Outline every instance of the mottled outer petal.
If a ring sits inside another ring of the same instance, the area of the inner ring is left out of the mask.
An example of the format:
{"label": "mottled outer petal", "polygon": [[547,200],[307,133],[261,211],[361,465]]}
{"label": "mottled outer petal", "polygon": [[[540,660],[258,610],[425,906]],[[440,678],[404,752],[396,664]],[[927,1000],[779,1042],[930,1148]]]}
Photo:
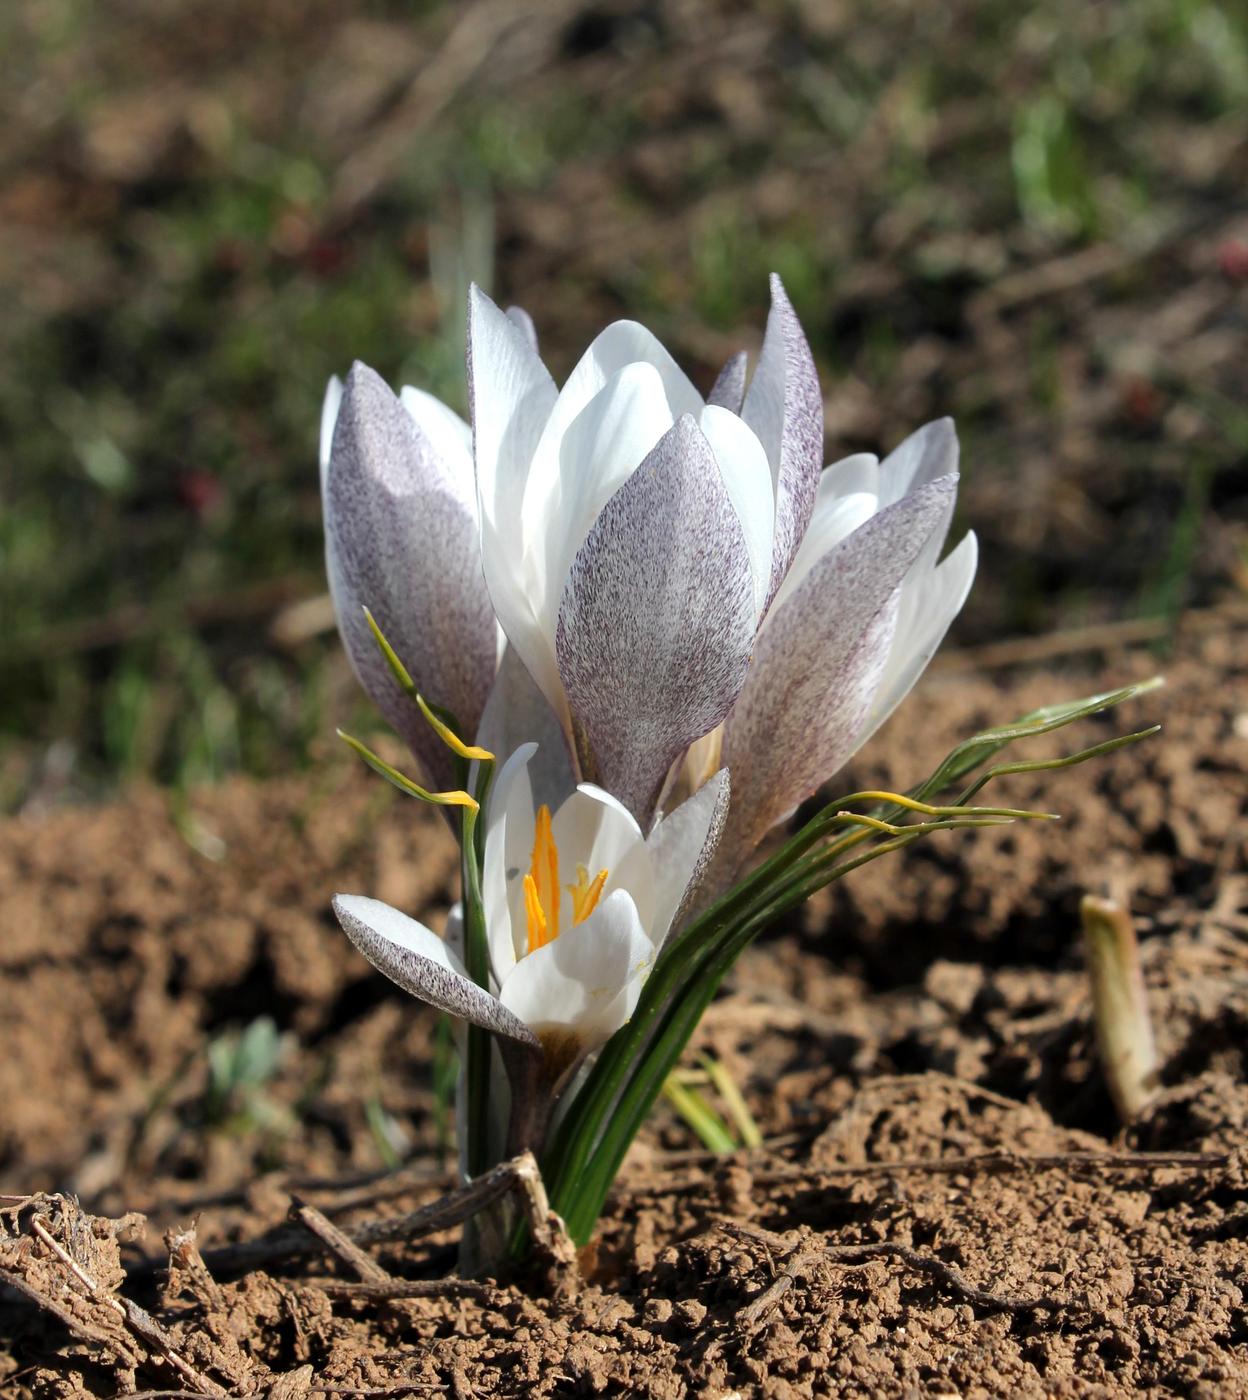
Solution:
{"label": "mottled outer petal", "polygon": [[841,767],[854,752],[876,688],[887,663],[902,580],[945,513],[957,483],[952,475],[927,485],[872,518],[821,558],[795,593],[770,617],[760,634],[748,680],[726,726],[723,754],[732,778],[732,802],[717,867],[734,866],[770,828]]}
{"label": "mottled outer petal", "polygon": [[723,407],[735,414],[740,414],[745,394],[748,356],[743,350],[731,357],[721,369],[707,398],[708,405]]}
{"label": "mottled outer petal", "polygon": [[539,1046],[534,1034],[517,1016],[466,976],[444,943],[427,928],[380,901],[364,897],[338,895],[332,901],[335,914],[351,941],[371,964],[402,989],[431,1006],[535,1049]]}
{"label": "mottled outer petal", "polygon": [[815,366],[804,334],[778,275],[771,275],[772,304],[759,363],[740,414],[754,430],[767,451],[772,466],[776,500],[774,548],[770,596],[774,596],[800,544],[812,514],[823,462],[823,402]]}
{"label": "mottled outer petal", "polygon": [[449,467],[381,379],[369,368],[356,364],[348,378],[337,417],[326,486],[327,565],[340,628],[348,655],[366,691],[412,748],[430,779],[445,787],[454,776],[450,756],[394,680],[369,631],[361,609],[367,605],[426,698],[452,712],[465,732],[477,730],[496,668],[496,626],[482,575],[479,537],[471,483]]}
{"label": "mottled outer petal", "polygon": [[744,682],[755,629],[753,588],[746,542],[708,442],[687,414],[674,425],[604,508],[574,560],[560,603],[556,641],[559,669],[585,756],[586,773],[617,797],[647,829],[668,768],[691,742],[723,721]]}

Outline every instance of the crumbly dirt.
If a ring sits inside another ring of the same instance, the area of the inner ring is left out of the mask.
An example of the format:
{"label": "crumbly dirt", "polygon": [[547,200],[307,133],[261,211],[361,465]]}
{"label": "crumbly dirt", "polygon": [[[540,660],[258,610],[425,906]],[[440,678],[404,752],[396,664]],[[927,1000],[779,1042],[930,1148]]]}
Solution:
{"label": "crumbly dirt", "polygon": [[[1082,768],[1001,782],[999,797],[1064,813],[1058,826],[943,834],[899,859],[862,870],[747,955],[696,1041],[728,1065],[768,1141],[764,1149],[711,1159],[668,1108],[658,1110],[627,1164],[578,1279],[508,1281],[467,1296],[365,1298],[343,1294],[347,1265],[329,1257],[277,1260],[241,1276],[212,1251],[283,1224],[294,1193],[345,1227],[431,1202],[451,1183],[433,1067],[445,1056],[436,1023],[358,961],[326,912],[335,888],[373,893],[436,920],[451,896],[455,847],[439,824],[346,764],[280,783],[234,782],[178,802],[156,791],[0,828],[0,1026],[0,1267],[0,1391],[17,1396],[176,1392],[298,1397],[327,1394],[711,1396],[1248,1396],[1248,709],[1248,634],[1232,621],[1184,644],[1163,691],[1032,750],[1053,753],[1161,719],[1165,735]],[[1099,1071],[1078,937],[1078,897],[1107,889],[1132,903],[1163,1067],[1160,1097],[1129,1130],[1119,1128]],[[947,663],[846,776],[846,786],[908,784],[971,728],[1157,668],[1156,657],[1125,653],[1098,670],[991,677]],[[213,1098],[207,1047],[268,1014],[286,1036],[280,1062],[249,1097]],[[454,1231],[370,1250],[392,1280],[446,1275]]]}

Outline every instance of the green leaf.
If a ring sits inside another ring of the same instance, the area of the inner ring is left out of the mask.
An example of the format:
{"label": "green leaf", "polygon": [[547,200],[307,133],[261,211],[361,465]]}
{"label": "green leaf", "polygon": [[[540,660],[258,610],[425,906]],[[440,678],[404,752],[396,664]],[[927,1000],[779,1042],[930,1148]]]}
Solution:
{"label": "green leaf", "polygon": [[338,736],[363,758],[370,767],[401,791],[420,800],[439,806],[457,806],[475,811],[478,805],[477,800],[464,790],[434,792],[423,788],[377,755],[359,740],[339,729]]}
{"label": "green leaf", "polygon": [[[586,1242],[624,1155],[726,973],[749,943],[774,921],[822,887],[866,863],[907,846],[932,831],[1045,815],[1008,809],[969,808],[968,799],[987,782],[1006,773],[1067,767],[1148,737],[1156,728],[1122,736],[1060,758],[999,765],[987,771],[951,805],[932,808],[925,798],[953,785],[1017,740],[1046,733],[1140,695],[1161,683],[1156,680],[1034,711],[1013,724],[984,731],[958,745],[927,780],[906,795],[859,793],[825,807],[777,853],[697,918],[664,951],[643,991],[635,1015],[604,1047],[544,1154],[543,1168],[553,1207],[563,1215],[574,1240]],[[879,797],[891,799],[867,816],[845,811],[845,806]],[[907,810],[935,814],[933,820],[897,825]]]}
{"label": "green leaf", "polygon": [[718,1154],[727,1154],[735,1151],[738,1145],[722,1118],[693,1086],[682,1082],[677,1072],[668,1076],[663,1087],[663,1093],[708,1151]]}
{"label": "green leaf", "polygon": [[760,1147],[763,1141],[762,1135],[738,1085],[721,1062],[703,1054],[699,1059],[728,1110],[743,1146],[749,1149]]}

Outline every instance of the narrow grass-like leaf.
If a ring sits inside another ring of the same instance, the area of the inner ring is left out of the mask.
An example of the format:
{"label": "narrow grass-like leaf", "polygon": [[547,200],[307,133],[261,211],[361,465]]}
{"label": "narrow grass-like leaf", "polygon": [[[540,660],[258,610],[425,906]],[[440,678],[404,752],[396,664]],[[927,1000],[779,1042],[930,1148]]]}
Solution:
{"label": "narrow grass-like leaf", "polygon": [[704,1054],[699,1057],[699,1062],[707,1072],[716,1090],[723,1101],[743,1146],[749,1150],[762,1146],[763,1137],[739,1087],[722,1062]]}
{"label": "narrow grass-like leaf", "polygon": [[682,1081],[678,1073],[674,1072],[667,1077],[662,1092],[709,1152],[727,1154],[735,1151],[738,1145],[722,1118],[693,1086]]}
{"label": "narrow grass-like leaf", "polygon": [[[463,813],[461,835],[461,870],[463,901],[465,967],[470,977],[481,987],[489,991],[489,952],[481,885],[480,857],[476,833],[478,810],[476,803]],[[469,1178],[475,1177],[489,1167],[489,1104],[491,1053],[491,1034],[483,1028],[469,1025],[467,1031],[465,1078],[467,1140],[464,1154]],[[483,765],[482,792],[488,780],[488,770],[493,765]]]}
{"label": "narrow grass-like leaf", "polygon": [[363,612],[373,637],[397,683],[404,692],[416,705],[425,720],[448,748],[461,759],[487,761],[494,759],[494,755],[484,748],[464,743],[457,733],[457,726],[445,711],[430,705],[419,692],[412,678],[379,626],[369,608],[364,606]]}
{"label": "narrow grass-like leaf", "polygon": [[[546,1152],[544,1166],[554,1207],[564,1215],[574,1240],[586,1241],[625,1153],[726,972],[753,938],[816,891],[862,865],[908,845],[935,830],[1044,818],[1050,814],[968,807],[970,797],[996,776],[1071,766],[1150,736],[1155,728],[1119,737],[1060,758],[996,765],[948,807],[936,807],[924,799],[957,782],[1014,741],[1054,730],[1143,694],[1162,682],[1155,680],[1032,712],[1014,724],[984,731],[958,745],[928,779],[906,795],[877,792],[857,793],[825,807],[774,855],[690,924],[666,949],[647,984],[634,1017],[605,1046]],[[936,819],[901,826],[895,820],[910,810]],[[864,816],[844,809],[858,801],[881,804]]]}
{"label": "narrow grass-like leaf", "polygon": [[441,792],[432,792],[420,786],[382,759],[359,740],[339,729],[338,736],[346,743],[374,770],[401,791],[420,800],[439,806],[459,806],[475,812],[479,804],[468,792],[461,790]]}
{"label": "narrow grass-like leaf", "polygon": [[1157,676],[1148,680],[1078,700],[1039,708],[1011,724],[984,730],[957,745],[927,780],[909,794],[921,799],[950,786],[1008,745],[1018,740],[1054,731],[1078,720],[1097,714],[1156,689],[1164,684],[1164,678]]}

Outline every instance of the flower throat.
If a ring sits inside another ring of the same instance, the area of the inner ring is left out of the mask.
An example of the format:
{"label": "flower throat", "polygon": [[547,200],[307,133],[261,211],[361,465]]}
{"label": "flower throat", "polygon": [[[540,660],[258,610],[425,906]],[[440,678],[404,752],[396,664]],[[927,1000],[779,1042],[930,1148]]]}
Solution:
{"label": "flower throat", "polygon": [[[558,850],[553,836],[550,808],[542,803],[536,814],[535,836],[529,872],[525,874],[523,882],[527,923],[527,950],[530,954],[559,937],[561,895],[560,891]],[[596,908],[608,876],[608,869],[600,869],[591,881],[586,865],[577,864],[577,880],[565,886],[571,897],[573,926],[585,922]]]}

